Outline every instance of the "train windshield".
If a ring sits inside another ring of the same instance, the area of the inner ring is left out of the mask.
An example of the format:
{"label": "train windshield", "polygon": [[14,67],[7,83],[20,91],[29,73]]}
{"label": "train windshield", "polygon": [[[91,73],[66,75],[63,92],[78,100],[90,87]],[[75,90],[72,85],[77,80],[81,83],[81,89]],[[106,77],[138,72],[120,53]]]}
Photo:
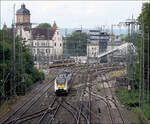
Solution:
{"label": "train windshield", "polygon": [[61,80],[57,80],[57,84],[61,85],[65,84],[65,79]]}
{"label": "train windshield", "polygon": [[56,78],[57,84],[62,84],[60,85],[65,84],[66,78],[66,74],[59,74],[59,76],[58,74]]}

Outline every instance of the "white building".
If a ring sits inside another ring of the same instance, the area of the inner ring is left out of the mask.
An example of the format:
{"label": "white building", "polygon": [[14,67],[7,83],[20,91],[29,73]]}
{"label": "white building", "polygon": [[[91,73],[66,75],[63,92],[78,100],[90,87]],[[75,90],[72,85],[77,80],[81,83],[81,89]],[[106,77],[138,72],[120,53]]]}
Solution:
{"label": "white building", "polygon": [[63,52],[63,45],[62,36],[59,31],[59,30],[53,28],[43,29],[37,28],[33,28],[32,31],[32,37],[29,41],[28,43],[29,43],[28,45],[30,46],[32,53],[35,57],[35,60],[38,61],[40,60],[39,57],[42,58],[39,56],[43,56],[45,60],[50,61],[54,59],[58,59],[62,56]]}
{"label": "white building", "polygon": [[95,43],[88,43],[87,48],[87,56],[91,58],[96,58],[99,54],[99,44]]}
{"label": "white building", "polygon": [[35,58],[36,59],[34,60],[39,62],[43,60],[43,61],[48,62],[52,60],[53,59],[57,59],[61,57],[63,53],[63,43],[62,36],[59,31],[55,22],[54,23],[52,28],[32,28],[30,21],[30,11],[27,9],[26,8],[24,4],[23,4],[19,10],[17,10],[16,15],[16,31],[17,35],[21,36],[26,42],[25,44],[29,47],[32,53]]}

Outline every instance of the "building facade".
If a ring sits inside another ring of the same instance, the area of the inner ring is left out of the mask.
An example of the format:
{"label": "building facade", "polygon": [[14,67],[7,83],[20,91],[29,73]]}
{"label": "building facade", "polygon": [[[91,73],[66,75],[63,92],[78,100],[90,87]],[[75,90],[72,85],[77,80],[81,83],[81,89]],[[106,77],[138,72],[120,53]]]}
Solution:
{"label": "building facade", "polygon": [[22,37],[25,42],[25,44],[29,47],[31,52],[35,59],[35,63],[40,63],[40,62],[44,63],[48,63],[47,64],[55,59],[60,59],[63,53],[63,43],[62,36],[55,22],[51,28],[32,28],[32,24],[30,21],[30,15],[31,15],[29,10],[27,9],[26,8],[25,4],[22,4],[20,9],[17,10],[16,15],[16,34],[21,37]]}
{"label": "building facade", "polygon": [[106,32],[103,32],[99,30],[89,30],[89,33],[88,31],[90,38],[90,42],[99,44],[99,52],[100,54],[106,51],[107,49],[107,43],[108,43],[110,39],[110,35]]}
{"label": "building facade", "polygon": [[87,56],[90,58],[97,58],[97,57],[99,54],[99,44],[97,43],[88,43],[87,48]]}

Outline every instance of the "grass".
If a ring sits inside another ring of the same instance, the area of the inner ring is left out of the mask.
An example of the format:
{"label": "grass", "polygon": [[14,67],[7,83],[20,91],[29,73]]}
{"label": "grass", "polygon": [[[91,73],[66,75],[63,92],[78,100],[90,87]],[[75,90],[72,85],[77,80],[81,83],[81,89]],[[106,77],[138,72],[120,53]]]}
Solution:
{"label": "grass", "polygon": [[45,80],[43,80],[43,83],[47,83],[49,81],[46,79],[50,79],[54,77],[54,75],[50,74],[45,74]]}
{"label": "grass", "polygon": [[54,76],[51,74],[45,74],[45,78],[47,79],[48,78],[52,78]]}
{"label": "grass", "polygon": [[10,103],[12,102],[8,101],[5,101],[0,107],[0,117],[4,115],[9,111],[10,111]]}
{"label": "grass", "polygon": [[0,117],[4,116],[5,114],[11,110],[12,106],[19,102],[20,101],[25,99],[27,95],[28,96],[31,94],[28,94],[24,96],[17,96],[14,98],[12,98],[4,102],[0,107]]}
{"label": "grass", "polygon": [[149,103],[144,103],[143,106],[143,113],[141,113],[141,111],[139,109],[139,95],[138,90],[133,90],[129,93],[127,90],[123,90],[119,89],[117,90],[116,91],[116,95],[120,101],[120,103],[124,105],[126,108],[130,108],[130,114],[126,114],[125,117],[133,123],[138,124],[140,124],[141,123],[140,118],[142,118],[143,123],[146,124],[147,124],[147,121],[150,120],[150,103],[148,104]]}
{"label": "grass", "polygon": [[126,74],[126,70],[117,70],[119,71],[114,71],[110,72],[107,74],[109,78],[115,77],[119,77],[125,75]]}
{"label": "grass", "polygon": [[102,87],[100,83],[97,83],[97,91],[99,91],[100,92],[103,87]]}

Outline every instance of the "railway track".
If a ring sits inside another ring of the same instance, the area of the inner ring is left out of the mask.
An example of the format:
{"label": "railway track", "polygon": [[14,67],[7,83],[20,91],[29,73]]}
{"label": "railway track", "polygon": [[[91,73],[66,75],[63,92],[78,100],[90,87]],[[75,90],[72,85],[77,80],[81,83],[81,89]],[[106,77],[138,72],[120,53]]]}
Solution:
{"label": "railway track", "polygon": [[[101,68],[97,66],[93,66],[89,65],[90,66],[79,66],[67,67],[66,69],[70,70],[73,74],[72,81],[72,85],[74,91],[72,94],[72,88],[70,90],[68,95],[66,96],[56,96],[53,94],[51,89],[53,85],[53,79],[51,85],[48,83],[49,86],[44,87],[44,86],[35,92],[35,97],[28,100],[28,102],[24,103],[24,105],[16,110],[13,115],[8,117],[2,124],[23,124],[21,123],[27,124],[33,120],[37,124],[50,124],[57,123],[55,124],[65,123],[65,121],[69,116],[68,121],[69,123],[78,124],[93,124],[97,121],[99,123],[100,123],[101,117],[97,112],[98,112],[98,107],[94,105],[96,103],[92,102],[97,98],[101,100],[107,107],[109,118],[112,124],[115,124],[116,120],[113,116],[114,112],[112,111],[111,104],[114,104],[119,114],[123,124],[127,123],[124,123],[124,119],[115,99],[114,100],[113,94],[110,87],[106,90],[110,93],[112,97],[107,97],[107,94],[104,94],[104,96],[99,96],[99,94],[93,90],[93,88],[96,84],[95,85],[92,81],[96,79],[99,74],[100,73],[105,79],[101,82],[107,82],[108,88],[110,84],[110,83],[108,79],[107,80],[105,76],[104,74],[115,70],[122,69],[125,67],[123,66],[120,67],[115,65],[116,66],[112,67],[106,66]],[[36,103],[48,90],[51,90],[47,97],[48,101],[48,105],[44,108],[35,112],[34,110],[33,113],[31,109]],[[78,88],[74,88],[73,86],[77,84],[82,84]],[[63,116],[63,113],[67,113],[67,117]],[[105,86],[104,89],[105,91]]]}
{"label": "railway track", "polygon": [[[9,124],[14,123],[22,117],[35,103],[46,93],[49,89],[50,88],[54,85],[52,84],[50,85],[49,83],[43,90],[43,86],[38,92],[37,90],[37,94],[32,98],[31,98],[21,106],[10,116],[5,120],[1,123],[3,124]],[[51,83],[54,79],[50,81]]]}
{"label": "railway track", "polygon": [[[104,73],[101,73],[100,77],[102,78],[103,77],[106,79],[101,79],[104,81],[100,83],[104,86],[103,87],[104,95],[105,99],[100,99],[105,102],[107,106],[109,115],[110,116],[110,120],[112,124],[117,123],[115,119],[117,119],[112,116],[115,114],[117,114],[113,112],[112,108],[111,107],[113,103],[116,108],[118,113],[119,113],[119,117],[120,117],[122,122],[118,122],[121,123],[125,124],[125,122],[121,112],[117,104],[117,102],[115,98],[114,99],[114,95],[112,89],[112,84],[111,86],[110,81],[107,80],[106,73],[102,72]],[[113,70],[109,70],[108,72],[112,71]],[[105,82],[105,86],[104,84]],[[107,87],[106,85],[107,83]]]}
{"label": "railway track", "polygon": [[111,84],[110,83],[107,79],[107,77],[105,73],[104,76],[106,78],[106,82],[108,85],[108,87],[112,96],[111,98],[107,97],[105,98],[109,101],[113,103],[111,104],[114,104],[118,112],[122,122],[122,124],[125,124],[125,122],[121,112],[117,104],[117,100],[115,98],[113,93]]}
{"label": "railway track", "polygon": [[[27,116],[26,114],[43,95],[51,88],[52,88],[54,79],[55,79],[55,77],[51,79],[50,80],[48,83],[46,83],[40,87],[38,86],[34,92],[32,92],[32,96],[28,99],[16,109],[10,114],[9,115],[8,114],[6,118],[0,120],[1,124],[6,124],[15,123],[21,119],[25,118],[29,118],[28,114]],[[39,110],[39,112],[35,112],[35,113],[29,115],[33,116],[37,114],[37,117],[39,113],[40,115],[43,110]],[[53,71],[55,72],[53,73],[59,73],[57,72]],[[25,117],[23,116],[26,115]]]}

